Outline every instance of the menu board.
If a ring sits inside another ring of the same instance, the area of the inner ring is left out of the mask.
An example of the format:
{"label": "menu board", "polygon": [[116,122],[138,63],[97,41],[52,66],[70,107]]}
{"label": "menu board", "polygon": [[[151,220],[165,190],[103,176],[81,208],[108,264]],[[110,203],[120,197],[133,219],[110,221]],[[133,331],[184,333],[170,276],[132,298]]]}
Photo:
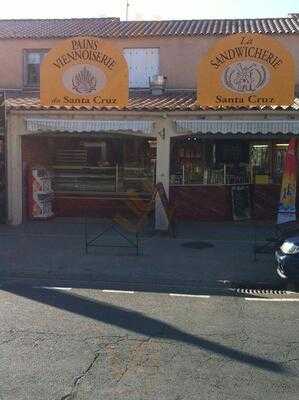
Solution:
{"label": "menu board", "polygon": [[249,186],[247,185],[235,185],[237,186],[232,186],[231,191],[232,203],[232,207],[233,219],[236,220],[243,220],[250,219],[251,215],[250,198]]}

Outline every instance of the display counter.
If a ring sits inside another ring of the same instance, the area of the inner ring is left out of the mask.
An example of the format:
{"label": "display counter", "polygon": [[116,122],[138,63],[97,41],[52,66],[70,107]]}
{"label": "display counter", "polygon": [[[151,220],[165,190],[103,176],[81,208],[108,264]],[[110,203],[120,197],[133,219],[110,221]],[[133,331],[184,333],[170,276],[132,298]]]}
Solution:
{"label": "display counter", "polygon": [[121,167],[117,165],[113,167],[108,166],[104,167],[74,166],[62,166],[57,165],[52,167],[53,175],[53,184],[55,195],[54,205],[55,215],[67,217],[71,216],[108,217],[112,217],[118,215],[128,215],[130,212],[129,202],[133,202],[140,209],[147,204],[150,199],[151,192],[153,185],[153,170],[151,169],[132,167]]}
{"label": "display counter", "polygon": [[132,192],[145,193],[151,190],[154,180],[154,173],[153,169],[133,167],[126,166],[122,167],[117,164],[114,166],[105,166],[99,167],[81,166],[57,165],[52,167],[53,173],[53,185],[55,193],[61,193],[84,194],[88,195],[104,193],[123,193]]}
{"label": "display counter", "polygon": [[[202,185],[198,184],[196,185],[174,185],[170,186],[170,198],[171,204],[175,206],[175,211],[177,219],[193,219],[205,221],[227,221],[233,219],[232,210],[232,203],[231,190],[234,185]],[[272,220],[276,218],[277,214],[277,209],[280,193],[280,185],[275,184],[261,185],[249,184],[249,188],[251,208],[251,218],[259,220]]]}
{"label": "display counter", "polygon": [[[243,192],[242,196],[246,196],[249,204],[245,214],[257,219],[276,219],[280,192],[284,160],[288,144],[283,141],[276,140],[220,139],[204,139],[198,135],[175,138],[172,142],[172,146],[170,170],[170,201],[175,205],[177,217],[210,221],[232,220],[237,218],[235,211],[237,205],[235,199]],[[231,198],[233,190],[236,198]]]}
{"label": "display counter", "polygon": [[53,185],[55,193],[86,193],[113,192],[117,191],[117,167],[98,167],[61,165],[52,167],[53,173]]}

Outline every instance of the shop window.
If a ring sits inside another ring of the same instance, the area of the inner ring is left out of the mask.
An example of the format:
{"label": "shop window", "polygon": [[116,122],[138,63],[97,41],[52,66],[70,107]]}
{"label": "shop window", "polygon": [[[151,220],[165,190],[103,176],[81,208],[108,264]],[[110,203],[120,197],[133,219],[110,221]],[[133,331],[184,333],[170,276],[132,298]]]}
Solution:
{"label": "shop window", "polygon": [[197,136],[187,137],[181,140],[176,140],[173,145],[170,181],[171,184],[208,184],[220,185],[227,184],[246,184],[250,182],[249,169],[249,146],[248,142],[231,140],[227,141],[203,141]]}
{"label": "shop window", "polygon": [[170,169],[170,185],[194,185],[198,184],[209,185],[221,185],[256,184],[261,185],[276,184],[281,185],[286,153],[289,144],[277,141],[255,141],[251,142],[244,140],[203,140],[198,136],[193,136],[177,139],[172,140],[171,162]]}
{"label": "shop window", "polygon": [[24,86],[34,87],[38,87],[40,83],[40,65],[47,51],[48,50],[25,50],[24,53]]}
{"label": "shop window", "polygon": [[286,152],[288,147],[288,143],[282,143],[268,142],[266,143],[256,143],[251,145],[251,174],[252,182],[258,184],[267,184],[271,183],[280,184],[282,179],[284,163]]}
{"label": "shop window", "polygon": [[129,88],[149,88],[149,80],[155,75],[159,75],[160,70],[159,61],[159,48],[125,48],[124,51],[124,55],[128,64],[129,74]]}
{"label": "shop window", "polygon": [[202,184],[204,179],[204,149],[203,144],[198,137],[189,137],[174,141],[172,151],[170,182],[172,184]]}

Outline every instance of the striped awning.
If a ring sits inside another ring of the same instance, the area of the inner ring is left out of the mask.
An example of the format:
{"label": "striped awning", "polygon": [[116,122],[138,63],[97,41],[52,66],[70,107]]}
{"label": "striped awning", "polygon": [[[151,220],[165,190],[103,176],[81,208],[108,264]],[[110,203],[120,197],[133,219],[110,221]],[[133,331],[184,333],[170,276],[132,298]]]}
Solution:
{"label": "striped awning", "polygon": [[55,119],[27,119],[26,122],[27,131],[32,132],[76,132],[80,133],[89,132],[99,132],[103,133],[107,132],[128,133],[141,133],[147,135],[153,135],[154,122],[149,120],[123,120],[119,121],[115,120],[77,120]]}
{"label": "striped awning", "polygon": [[175,120],[176,131],[179,133],[208,134],[261,134],[265,135],[276,134],[292,134],[296,135],[299,134],[299,120],[265,120],[261,121],[247,120]]}

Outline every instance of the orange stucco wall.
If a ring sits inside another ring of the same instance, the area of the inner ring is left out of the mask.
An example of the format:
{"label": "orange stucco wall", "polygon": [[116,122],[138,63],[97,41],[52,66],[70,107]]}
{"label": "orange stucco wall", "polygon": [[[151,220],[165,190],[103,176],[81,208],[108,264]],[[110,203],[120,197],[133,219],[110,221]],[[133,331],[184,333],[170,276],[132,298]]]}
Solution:
{"label": "orange stucco wall", "polygon": [[[160,48],[160,73],[168,77],[167,86],[170,88],[187,89],[196,87],[196,71],[198,63],[201,58],[218,38],[216,37],[195,37],[191,38],[152,38],[117,40],[110,40],[117,44],[120,48],[133,47],[156,47]],[[0,40],[0,88],[9,88],[14,89],[23,87],[23,49],[48,49],[54,46],[57,40],[20,40]],[[298,35],[282,35],[275,37],[282,42],[287,49],[289,49],[294,58],[296,67],[295,75],[297,86],[299,83],[299,40]]]}

